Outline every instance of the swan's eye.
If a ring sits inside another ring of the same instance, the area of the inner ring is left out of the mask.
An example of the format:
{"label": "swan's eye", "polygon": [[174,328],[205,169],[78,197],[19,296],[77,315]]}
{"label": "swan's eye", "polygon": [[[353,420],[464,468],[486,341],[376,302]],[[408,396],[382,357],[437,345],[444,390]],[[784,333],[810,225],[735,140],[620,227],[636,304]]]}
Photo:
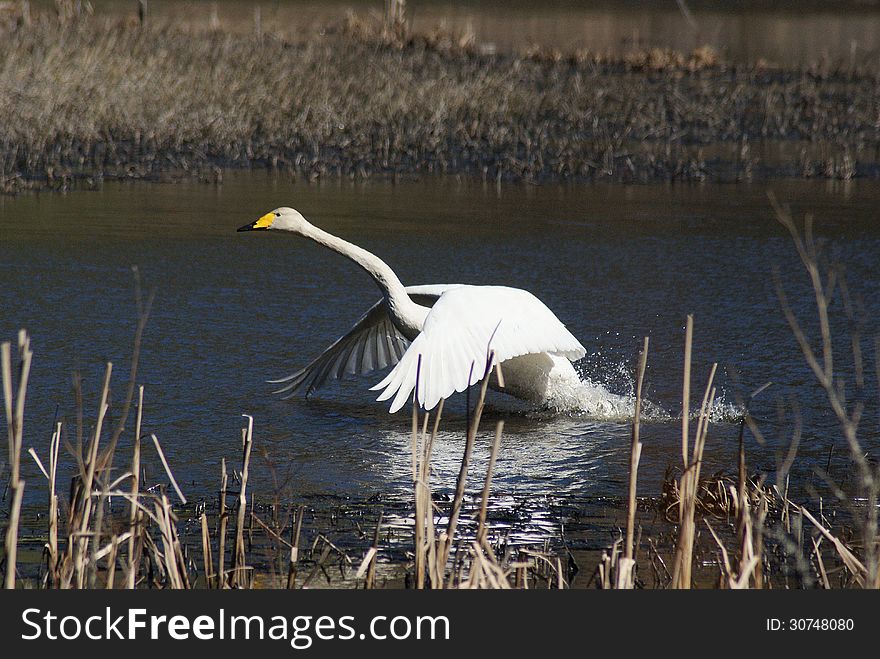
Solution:
{"label": "swan's eye", "polygon": [[280,217],[281,213],[280,215],[280,212],[276,212],[275,215],[276,217]]}

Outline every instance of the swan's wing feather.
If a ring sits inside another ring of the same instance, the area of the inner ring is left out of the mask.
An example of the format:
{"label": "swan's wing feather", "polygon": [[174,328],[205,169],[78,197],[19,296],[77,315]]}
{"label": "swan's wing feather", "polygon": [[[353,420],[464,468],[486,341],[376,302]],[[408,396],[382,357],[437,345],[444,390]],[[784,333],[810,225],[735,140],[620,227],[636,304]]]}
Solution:
{"label": "swan's wing feather", "polygon": [[[274,393],[284,393],[286,399],[302,391],[309,395],[322,386],[329,380],[340,379],[347,375],[362,375],[397,364],[409,345],[409,341],[397,330],[388,315],[385,300],[380,300],[363,315],[347,333],[334,342],[304,368],[288,376],[269,382],[284,385]],[[458,286],[447,284],[408,286],[407,291],[415,302],[424,306],[432,306],[443,292]]]}
{"label": "swan's wing feather", "polygon": [[[585,356],[585,349],[548,308],[532,294],[520,289],[491,286],[461,286],[445,291],[428,314],[423,329],[388,375],[371,389],[382,391],[377,400],[393,399],[390,410],[396,412],[409,400],[412,391],[417,388],[419,404],[431,410],[439,401],[478,382],[491,365],[522,355],[545,352],[575,360]],[[490,349],[493,354],[493,364],[487,362]]]}

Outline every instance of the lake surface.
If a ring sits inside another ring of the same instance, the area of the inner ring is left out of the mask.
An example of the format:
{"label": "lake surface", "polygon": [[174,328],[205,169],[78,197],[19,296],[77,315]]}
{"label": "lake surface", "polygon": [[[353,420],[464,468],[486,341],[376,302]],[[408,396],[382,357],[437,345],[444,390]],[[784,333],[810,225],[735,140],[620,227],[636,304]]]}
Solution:
{"label": "lake surface", "polygon": [[[800,490],[808,492],[814,467],[825,467],[833,444],[832,473],[844,477],[848,463],[838,430],[782,316],[773,283],[774,267],[811,335],[816,336],[808,282],[787,234],[774,218],[763,185],[639,186],[490,186],[439,179],[405,183],[292,183],[287,177],[259,172],[230,174],[221,186],[194,183],[106,183],[102,190],[0,198],[0,338],[13,341],[22,326],[31,332],[34,354],[25,425],[25,445],[45,457],[54,419],[62,419],[72,442],[76,409],[70,375],[78,368],[83,380],[87,420],[94,419],[105,360],[115,363],[111,416],[118,413],[124,394],[135,322],[132,264],[138,266],[146,288],[155,290],[155,305],[144,337],[138,382],[146,386],[144,431],[157,434],[184,492],[193,500],[215,496],[222,457],[237,465],[244,412],[255,417],[255,451],[251,479],[257,496],[271,497],[275,481],[287,479],[294,497],[329,495],[362,502],[377,495],[404,498],[410,490],[410,413],[390,414],[368,389],[381,375],[332,384],[310,399],[279,400],[265,380],[295,372],[344,331],[379,297],[375,285],[353,264],[299,237],[277,233],[236,233],[235,229],[279,205],[293,205],[317,225],[375,252],[388,262],[406,284],[455,282],[510,285],[528,289],[542,299],[586,346],[588,355],[578,366],[586,378],[616,394],[630,395],[634,360],[644,335],[651,339],[646,395],[660,410],[644,428],[639,495],[658,497],[666,467],[679,464],[683,329],[687,313],[695,314],[693,407],[698,405],[712,361],[719,363],[718,396],[704,470],[735,471],[737,398],[772,380],[773,384],[753,405],[770,442],[763,447],[747,434],[750,470],[774,473],[777,451],[791,427],[791,415],[778,417],[779,406],[798,405],[806,430],[794,472]],[[494,394],[477,446],[470,489],[479,488],[495,419],[507,420],[493,488],[499,495],[532,502],[545,497],[620,497],[626,490],[630,428],[628,420],[535,413]],[[880,184],[860,181],[843,184],[807,181],[772,184],[778,199],[816,217],[816,234],[829,239],[827,254],[845,265],[853,304],[869,322],[880,310],[880,226],[877,221]],[[434,487],[452,490],[463,445],[465,406],[461,395],[449,403],[435,455]],[[866,411],[862,428],[867,447],[877,447],[872,325],[865,326]],[[46,485],[30,458],[25,456],[26,504],[42,508]],[[833,310],[842,374],[850,368],[847,318],[838,303]],[[151,447],[146,453],[148,484],[164,481]]]}

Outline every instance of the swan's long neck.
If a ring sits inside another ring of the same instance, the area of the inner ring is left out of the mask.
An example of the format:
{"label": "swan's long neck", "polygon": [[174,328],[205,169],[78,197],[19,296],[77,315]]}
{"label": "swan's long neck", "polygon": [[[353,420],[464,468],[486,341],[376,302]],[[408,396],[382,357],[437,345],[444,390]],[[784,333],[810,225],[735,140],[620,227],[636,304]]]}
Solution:
{"label": "swan's long neck", "polygon": [[307,225],[301,232],[302,235],[352,260],[371,276],[381,291],[388,305],[390,317],[395,325],[408,339],[413,340],[420,332],[429,309],[415,303],[409,296],[400,280],[390,267],[377,256],[362,248],[311,225]]}

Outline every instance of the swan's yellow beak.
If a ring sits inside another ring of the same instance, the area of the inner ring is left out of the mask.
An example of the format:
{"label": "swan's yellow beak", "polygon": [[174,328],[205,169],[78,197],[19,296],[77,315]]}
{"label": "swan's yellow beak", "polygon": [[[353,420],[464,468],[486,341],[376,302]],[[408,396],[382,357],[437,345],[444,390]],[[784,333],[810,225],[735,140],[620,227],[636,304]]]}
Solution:
{"label": "swan's yellow beak", "polygon": [[276,217],[271,211],[250,224],[240,227],[237,231],[239,232],[256,230],[269,229]]}

